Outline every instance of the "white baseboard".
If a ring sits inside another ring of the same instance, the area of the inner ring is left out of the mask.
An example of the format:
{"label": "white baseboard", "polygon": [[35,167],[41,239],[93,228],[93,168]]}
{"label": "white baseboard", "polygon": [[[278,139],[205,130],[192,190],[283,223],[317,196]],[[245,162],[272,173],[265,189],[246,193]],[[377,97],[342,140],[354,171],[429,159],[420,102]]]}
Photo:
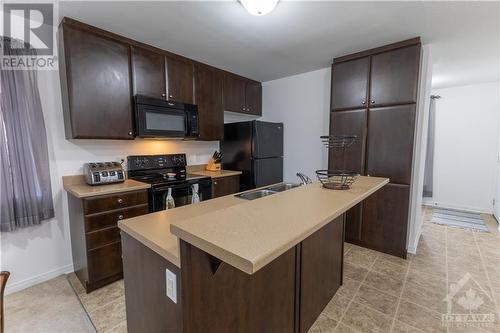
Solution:
{"label": "white baseboard", "polygon": [[423,203],[422,203],[424,206],[435,207],[439,208],[450,209],[466,211],[476,213],[491,214],[493,213],[491,209],[484,208],[480,207],[476,207],[464,206],[446,203],[438,202],[433,201],[424,199]]}
{"label": "white baseboard", "polygon": [[60,275],[70,273],[74,271],[73,264],[67,265],[48,272],[40,274],[30,278],[12,283],[7,282],[7,285],[5,290],[5,294],[7,295],[24,289],[35,285],[49,280],[54,278]]}

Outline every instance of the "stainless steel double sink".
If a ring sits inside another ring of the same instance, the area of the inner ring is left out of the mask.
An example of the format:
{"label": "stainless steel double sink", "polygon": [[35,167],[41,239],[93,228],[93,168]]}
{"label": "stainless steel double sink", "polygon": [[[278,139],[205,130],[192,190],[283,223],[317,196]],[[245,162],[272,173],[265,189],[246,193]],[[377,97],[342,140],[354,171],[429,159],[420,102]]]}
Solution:
{"label": "stainless steel double sink", "polygon": [[264,197],[281,192],[301,186],[301,184],[291,183],[281,183],[264,188],[243,193],[236,195],[236,197],[237,197],[248,200],[252,200]]}

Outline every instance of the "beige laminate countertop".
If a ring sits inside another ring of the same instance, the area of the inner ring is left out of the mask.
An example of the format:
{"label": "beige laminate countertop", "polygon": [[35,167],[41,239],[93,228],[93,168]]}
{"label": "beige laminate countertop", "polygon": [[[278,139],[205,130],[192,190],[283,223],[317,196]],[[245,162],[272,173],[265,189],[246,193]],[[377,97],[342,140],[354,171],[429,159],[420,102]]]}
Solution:
{"label": "beige laminate countertop", "polygon": [[178,267],[180,267],[179,242],[177,236],[173,235],[170,230],[170,224],[186,220],[232,206],[246,202],[246,200],[240,199],[231,195],[197,203],[194,205],[188,205],[179,207],[172,210],[166,210],[118,221],[119,228],[133,237],[152,250]]}
{"label": "beige laminate countertop", "polygon": [[189,171],[190,174],[205,176],[207,176],[213,178],[218,178],[232,176],[240,175],[243,173],[240,171],[224,170],[214,171],[202,170],[199,170],[195,171]]}
{"label": "beige laminate countertop", "polygon": [[388,183],[388,178],[366,177],[360,176],[350,190],[338,191],[323,188],[320,183],[315,183],[229,207],[199,216],[171,223],[170,230],[174,235],[229,264],[249,274],[254,273],[355,205]]}
{"label": "beige laminate countertop", "polygon": [[192,205],[183,206],[170,211],[163,211],[119,221],[119,227],[145,245],[180,268],[179,245],[178,237],[245,272],[252,274],[361,201],[388,183],[388,179],[373,177],[359,177],[349,191],[336,191],[324,189],[318,182],[251,201],[238,198],[233,195],[218,198]]}
{"label": "beige laminate countertop", "polygon": [[122,183],[110,184],[91,186],[86,184],[83,179],[83,176],[63,176],[63,186],[65,190],[74,196],[78,198],[83,198],[101,195],[119,193],[130,191],[150,188],[150,184],[145,183],[129,179],[127,179]]}

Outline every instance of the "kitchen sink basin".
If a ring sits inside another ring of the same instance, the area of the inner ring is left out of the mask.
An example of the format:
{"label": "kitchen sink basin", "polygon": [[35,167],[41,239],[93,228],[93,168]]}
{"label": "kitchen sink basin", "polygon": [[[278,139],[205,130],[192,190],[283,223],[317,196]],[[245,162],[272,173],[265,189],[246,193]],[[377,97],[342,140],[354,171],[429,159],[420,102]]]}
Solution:
{"label": "kitchen sink basin", "polygon": [[259,189],[261,190],[257,190],[236,195],[236,197],[237,197],[248,200],[252,200],[260,198],[274,194],[279,192],[275,191],[266,189]]}
{"label": "kitchen sink basin", "polygon": [[267,189],[273,191],[282,192],[291,189],[301,186],[300,184],[292,183],[281,183],[283,184],[279,184],[268,187]]}
{"label": "kitchen sink basin", "polygon": [[301,186],[299,185],[301,184],[289,183],[284,183],[275,185],[262,189],[260,189],[236,195],[236,197],[237,197],[248,200],[252,200],[268,196],[277,193],[281,192]]}

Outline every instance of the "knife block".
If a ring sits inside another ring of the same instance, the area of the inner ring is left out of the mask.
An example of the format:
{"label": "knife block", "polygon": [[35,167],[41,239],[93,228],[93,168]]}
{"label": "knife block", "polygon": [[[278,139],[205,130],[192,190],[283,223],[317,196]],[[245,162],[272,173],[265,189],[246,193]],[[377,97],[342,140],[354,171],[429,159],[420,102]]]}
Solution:
{"label": "knife block", "polygon": [[220,163],[216,163],[212,157],[208,162],[206,168],[206,170],[211,171],[220,171],[221,169],[221,165]]}

